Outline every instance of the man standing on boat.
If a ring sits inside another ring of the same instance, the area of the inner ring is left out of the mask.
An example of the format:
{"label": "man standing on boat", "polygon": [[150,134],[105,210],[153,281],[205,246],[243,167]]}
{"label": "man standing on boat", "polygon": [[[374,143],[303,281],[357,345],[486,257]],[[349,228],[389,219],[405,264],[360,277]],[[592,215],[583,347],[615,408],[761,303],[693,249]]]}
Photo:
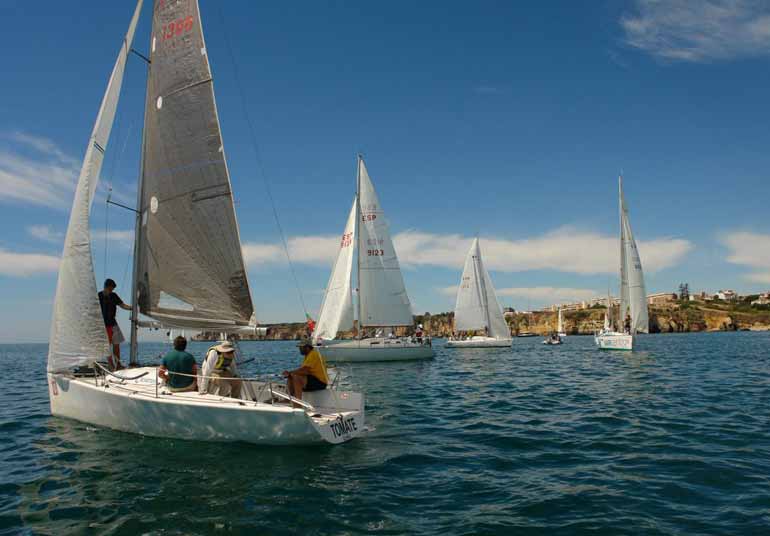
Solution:
{"label": "man standing on boat", "polygon": [[[104,321],[109,341],[112,348],[112,353],[109,357],[109,365],[112,370],[116,370],[122,368],[120,360],[120,345],[125,339],[116,320],[117,307],[127,310],[131,310],[131,306],[124,303],[114,290],[116,287],[116,282],[109,278],[104,281],[104,289],[98,293],[99,300]],[[113,362],[113,354],[116,358]]]}
{"label": "man standing on boat", "polygon": [[237,372],[235,358],[235,347],[231,341],[224,340],[220,342],[217,346],[211,347],[208,352],[202,368],[203,379],[200,391],[223,396],[229,396],[233,398],[240,398],[242,383]]}
{"label": "man standing on boat", "polygon": [[316,391],[326,389],[329,381],[325,363],[320,353],[314,348],[311,339],[302,339],[297,345],[304,358],[300,368],[290,371],[283,371],[283,376],[287,378],[287,389],[290,395],[301,400],[303,391]]}

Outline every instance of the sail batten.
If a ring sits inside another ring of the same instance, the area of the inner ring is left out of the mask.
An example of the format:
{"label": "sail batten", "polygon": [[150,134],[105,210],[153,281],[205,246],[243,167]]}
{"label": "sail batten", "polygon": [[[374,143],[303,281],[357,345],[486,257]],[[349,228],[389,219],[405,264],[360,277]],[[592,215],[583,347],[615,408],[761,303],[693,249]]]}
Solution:
{"label": "sail batten", "polygon": [[[138,235],[137,278],[138,303],[141,313],[159,319],[173,317],[176,327],[194,327],[211,318],[246,326],[252,321],[253,307],[242,254],[232,191],[215,100],[212,75],[206,50],[197,0],[179,0],[175,2],[155,2],[152,24],[151,61],[145,119],[145,140],[142,167],[141,216]],[[162,301],[162,295],[172,295],[187,306],[175,309]]]}
{"label": "sail batten", "polygon": [[138,0],[135,10],[112,72],[89,140],[77,184],[60,263],[49,339],[48,372],[55,372],[68,369],[106,357],[111,354],[98,299],[91,248],[89,215],[116,112],[127,61],[143,2]]}

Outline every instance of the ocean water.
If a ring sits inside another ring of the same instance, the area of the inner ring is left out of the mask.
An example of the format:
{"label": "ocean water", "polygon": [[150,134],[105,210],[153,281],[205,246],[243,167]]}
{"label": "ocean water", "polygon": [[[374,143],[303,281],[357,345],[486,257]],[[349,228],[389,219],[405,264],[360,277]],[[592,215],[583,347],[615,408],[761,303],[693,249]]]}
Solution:
{"label": "ocean water", "polygon": [[[562,347],[543,347],[539,338],[517,339],[510,350],[449,350],[436,340],[437,358],[429,362],[376,364],[341,368],[347,382],[366,393],[369,434],[343,446],[275,448],[144,438],[50,416],[44,374],[47,345],[0,345],[3,384],[0,393],[0,534],[457,534],[770,534],[770,333],[709,333],[644,336],[634,353],[598,352],[591,337],[568,337]],[[248,365],[252,372],[279,371],[299,361],[292,343],[244,343],[244,354],[260,358]],[[144,344],[142,354],[157,356],[163,345]],[[207,345],[196,342],[191,348],[199,357]]]}

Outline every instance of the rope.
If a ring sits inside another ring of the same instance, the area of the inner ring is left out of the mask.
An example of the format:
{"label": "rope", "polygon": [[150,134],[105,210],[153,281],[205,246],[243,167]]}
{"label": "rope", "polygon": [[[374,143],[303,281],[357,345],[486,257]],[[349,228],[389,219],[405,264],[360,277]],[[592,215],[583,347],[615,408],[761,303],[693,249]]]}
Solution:
{"label": "rope", "polygon": [[233,69],[234,77],[239,94],[244,117],[248,126],[252,148],[254,151],[257,167],[263,179],[264,189],[269,200],[276,223],[283,249],[287,259],[290,271],[301,305],[306,316],[309,316],[308,311],[290,255],[284,231],[280,221],[268,179],[260,153],[253,124],[246,105],[246,101],[240,80],[239,72],[229,37],[229,34],[220,3],[218,1],[217,5],[222,31]]}

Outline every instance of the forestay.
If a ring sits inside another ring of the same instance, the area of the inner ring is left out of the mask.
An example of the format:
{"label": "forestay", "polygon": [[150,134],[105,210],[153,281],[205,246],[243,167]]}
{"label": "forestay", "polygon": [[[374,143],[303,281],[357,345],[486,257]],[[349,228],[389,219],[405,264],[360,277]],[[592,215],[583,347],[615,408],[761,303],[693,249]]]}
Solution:
{"label": "forestay", "polygon": [[354,316],[351,289],[352,269],[355,246],[355,234],[357,207],[357,200],[354,199],[347,222],[340,240],[339,251],[328,283],[319,315],[319,319],[313,334],[314,343],[320,339],[333,340],[340,330],[352,329]]}
{"label": "forestay", "polygon": [[637,246],[629,223],[628,210],[626,206],[622,188],[622,178],[619,184],[619,189],[621,213],[621,242],[623,265],[625,288],[623,295],[626,299],[625,306],[621,310],[621,321],[625,320],[626,306],[630,312],[631,320],[631,333],[647,333],[649,328],[648,312],[642,266]]}
{"label": "forestay", "polygon": [[155,1],[150,49],[151,65],[147,91],[141,189],[141,217],[138,236],[137,273],[140,311],[169,326],[182,327],[248,325],[254,311],[243,261],[231,187],[216,108],[212,78],[196,0]]}
{"label": "forestay", "polygon": [[362,326],[405,326],[413,324],[413,320],[410,302],[407,294],[394,247],[390,235],[388,224],[363,160],[359,158],[359,197],[360,219],[358,243],[359,267],[359,291],[361,322]]}
{"label": "forestay", "polygon": [[107,86],[87,148],[76,188],[60,264],[49,339],[48,372],[57,372],[103,358],[111,354],[98,299],[91,251],[89,214],[114,120],[127,60],[143,1],[139,0],[136,7]]}

